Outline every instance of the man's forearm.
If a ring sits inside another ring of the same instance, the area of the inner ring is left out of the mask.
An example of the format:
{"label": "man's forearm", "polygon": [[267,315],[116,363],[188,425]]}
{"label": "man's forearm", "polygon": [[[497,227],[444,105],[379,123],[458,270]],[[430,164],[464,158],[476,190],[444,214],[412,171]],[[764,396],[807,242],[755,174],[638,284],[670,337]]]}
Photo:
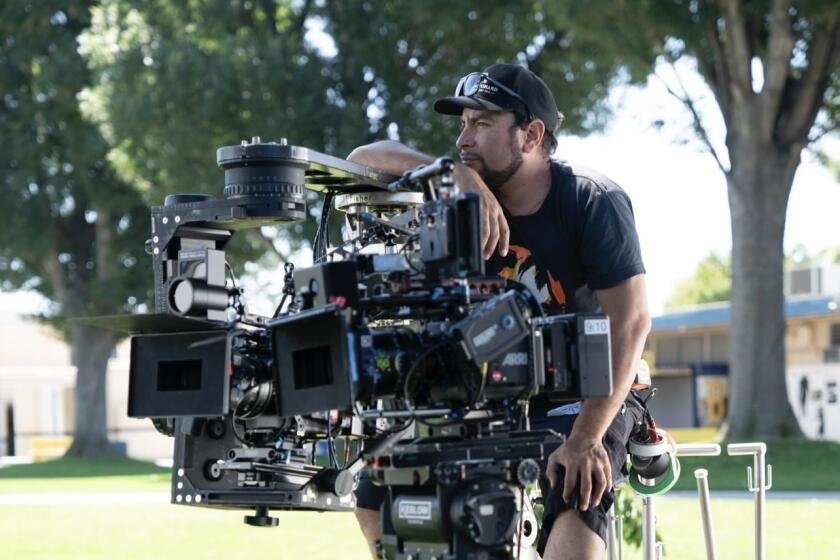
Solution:
{"label": "man's forearm", "polygon": [[393,174],[398,175],[419,165],[431,163],[435,160],[432,156],[409,147],[399,142],[390,140],[384,140],[356,148],[347,156],[348,160],[370,167],[374,167]]}
{"label": "man's forearm", "polygon": [[636,369],[650,326],[644,274],[638,274],[608,289],[596,290],[595,294],[605,313],[610,319],[611,352],[613,375],[613,394],[608,398],[590,398],[585,401],[571,433],[570,437],[592,441],[600,441],[627,396],[632,384]]}
{"label": "man's forearm", "polygon": [[630,390],[649,329],[649,318],[645,310],[631,318],[618,321],[611,321],[611,352],[613,371],[613,392],[610,397],[585,399],[572,431],[572,435],[600,440],[604,435],[613,419],[621,407]]}

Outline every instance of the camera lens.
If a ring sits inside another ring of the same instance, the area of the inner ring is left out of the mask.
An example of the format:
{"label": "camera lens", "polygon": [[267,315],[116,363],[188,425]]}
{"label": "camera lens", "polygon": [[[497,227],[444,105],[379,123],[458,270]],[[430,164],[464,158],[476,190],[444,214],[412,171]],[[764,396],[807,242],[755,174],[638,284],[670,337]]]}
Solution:
{"label": "camera lens", "polygon": [[169,290],[169,304],[172,310],[183,315],[197,315],[209,310],[225,310],[229,304],[229,295],[225,287],[209,286],[199,279],[177,278],[172,281]]}
{"label": "camera lens", "polygon": [[305,219],[306,214],[305,193],[305,172],[308,165],[301,159],[295,158],[295,147],[271,143],[260,143],[221,147],[217,152],[217,164],[224,169],[225,175],[224,198],[230,200],[248,199],[249,202],[258,202],[267,206],[273,218],[285,221],[295,221]]}

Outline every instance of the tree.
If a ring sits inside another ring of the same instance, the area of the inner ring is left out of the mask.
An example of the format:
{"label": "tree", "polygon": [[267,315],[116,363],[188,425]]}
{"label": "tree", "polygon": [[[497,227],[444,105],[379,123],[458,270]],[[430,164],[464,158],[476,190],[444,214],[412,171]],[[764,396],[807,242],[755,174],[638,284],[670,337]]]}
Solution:
{"label": "tree", "polygon": [[135,192],[115,176],[106,159],[108,148],[96,128],[82,119],[76,97],[88,83],[89,74],[76,48],[76,38],[89,22],[89,2],[5,2],[0,12],[0,90],[3,96],[0,117],[0,167],[4,176],[0,195],[0,289],[34,289],[53,303],[43,319],[57,328],[70,343],[72,364],[77,368],[74,440],[67,454],[75,456],[93,456],[109,453],[105,413],[105,371],[118,338],[112,333],[79,325],[68,318],[130,311],[148,299],[149,277],[137,268],[147,234],[148,212]]}
{"label": "tree", "polygon": [[[556,87],[571,130],[591,129],[603,124],[604,100],[617,72],[633,63],[614,56],[592,59],[599,37],[592,31],[581,35],[574,49],[567,49],[564,38],[550,34],[543,37],[547,17],[536,2],[487,1],[480,6],[436,0],[421,4],[390,0],[323,2],[276,0],[240,3],[216,0],[173,3],[162,0],[103,0],[94,10],[93,25],[81,38],[81,49],[94,74],[96,83],[82,97],[84,111],[99,127],[111,146],[109,156],[121,178],[140,187],[149,205],[159,204],[166,193],[200,191],[219,194],[222,175],[213,158],[216,148],[258,135],[266,141],[287,137],[289,142],[341,156],[362,144],[386,135],[399,136],[438,155],[452,150],[457,122],[441,118],[432,111],[432,98],[454,89],[460,75],[491,62],[517,60],[540,66],[563,87]],[[277,248],[312,238],[314,220],[255,236],[236,236],[238,261],[259,259],[264,267],[277,268],[277,257],[284,260],[290,251]],[[310,31],[322,29],[322,41],[312,40]],[[493,42],[476,40],[493,34]],[[551,17],[562,18],[565,12],[558,10]]]}
{"label": "tree", "polygon": [[716,254],[711,253],[700,262],[692,277],[682,281],[678,284],[673,294],[666,304],[666,308],[673,308],[690,305],[729,301],[731,293],[731,266],[729,260],[722,258]]}
{"label": "tree", "polygon": [[731,360],[732,384],[728,437],[775,437],[800,433],[787,399],[785,376],[783,297],[783,239],[787,202],[803,148],[836,125],[835,114],[826,109],[835,103],[840,47],[840,13],[833,2],[753,1],[722,0],[716,4],[700,2],[651,3],[647,20],[654,22],[651,32],[667,37],[661,55],[670,63],[687,56],[696,61],[698,70],[711,89],[726,126],[727,159],[715,149],[694,100],[683,91],[673,91],[693,117],[696,130],[726,177],[730,204],[733,247],[732,252]]}
{"label": "tree", "polygon": [[[217,147],[259,134],[264,139],[287,137],[290,142],[342,156],[358,145],[391,133],[437,154],[452,150],[456,121],[438,118],[431,108],[433,98],[452,91],[461,74],[492,62],[518,60],[541,69],[555,85],[571,131],[592,130],[605,122],[603,102],[618,71],[629,68],[626,78],[648,71],[633,58],[592,57],[603,38],[596,32],[579,33],[572,50],[566,38],[547,31],[549,18],[560,20],[570,12],[584,20],[596,11],[572,5],[545,14],[537,2],[488,1],[479,6],[435,0],[421,4],[390,0],[357,0],[345,2],[295,2],[288,0],[236,3],[220,0],[173,3],[162,0],[105,0],[94,11],[94,24],[82,40],[82,50],[96,76],[96,85],[85,98],[86,111],[97,122],[112,146],[111,157],[121,175],[143,187],[151,197],[198,185],[212,190],[221,178],[212,157]],[[321,44],[313,40],[307,30],[323,29]],[[494,41],[478,41],[492,34]]]}

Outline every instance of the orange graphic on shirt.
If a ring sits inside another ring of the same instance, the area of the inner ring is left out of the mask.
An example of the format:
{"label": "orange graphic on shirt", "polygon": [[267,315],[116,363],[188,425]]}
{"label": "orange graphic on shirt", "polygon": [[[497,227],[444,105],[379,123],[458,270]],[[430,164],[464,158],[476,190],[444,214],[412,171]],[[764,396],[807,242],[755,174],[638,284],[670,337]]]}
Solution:
{"label": "orange graphic on shirt", "polygon": [[510,266],[503,267],[498,274],[503,278],[520,282],[529,287],[537,297],[541,304],[545,306],[553,304],[564,307],[566,303],[566,297],[561,283],[555,279],[549,271],[543,272],[537,269],[536,264],[531,260],[532,252],[522,246],[510,245],[510,252],[515,258],[515,262]]}
{"label": "orange graphic on shirt", "polygon": [[550,271],[549,273],[548,271],[549,287],[552,295],[556,304],[561,305],[565,305],[566,301],[565,293],[560,282],[554,279]]}
{"label": "orange graphic on shirt", "polygon": [[521,266],[532,253],[526,248],[514,245],[510,245],[509,248],[510,253],[513,253],[516,258],[516,264],[512,267],[504,267],[499,273],[500,276],[509,280],[513,279],[517,280],[521,276],[520,271]]}

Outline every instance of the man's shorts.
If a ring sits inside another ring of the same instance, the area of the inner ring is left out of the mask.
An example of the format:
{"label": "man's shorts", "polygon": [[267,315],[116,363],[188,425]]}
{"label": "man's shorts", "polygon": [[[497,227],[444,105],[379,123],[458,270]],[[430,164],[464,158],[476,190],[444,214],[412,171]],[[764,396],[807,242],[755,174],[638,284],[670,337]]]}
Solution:
{"label": "man's shorts", "polygon": [[[642,407],[631,397],[627,399],[609,427],[603,439],[604,446],[609,456],[613,474],[613,485],[618,484],[626,479],[626,445],[635,423],[641,418]],[[544,514],[538,542],[539,553],[543,552],[553,523],[559,514],[571,508],[562,500],[563,488],[563,473],[559,476],[560,483],[552,490],[545,475],[543,466],[540,482],[544,506]],[[615,491],[611,489],[604,494],[598,506],[591,507],[586,511],[574,510],[577,515],[596,533],[606,542],[607,538],[608,518],[607,513],[615,500]],[[355,492],[358,508],[379,510],[387,493],[387,487],[373,484],[363,472]],[[565,435],[569,435],[578,414],[552,416],[538,415],[531,415],[531,429],[552,429]]]}

